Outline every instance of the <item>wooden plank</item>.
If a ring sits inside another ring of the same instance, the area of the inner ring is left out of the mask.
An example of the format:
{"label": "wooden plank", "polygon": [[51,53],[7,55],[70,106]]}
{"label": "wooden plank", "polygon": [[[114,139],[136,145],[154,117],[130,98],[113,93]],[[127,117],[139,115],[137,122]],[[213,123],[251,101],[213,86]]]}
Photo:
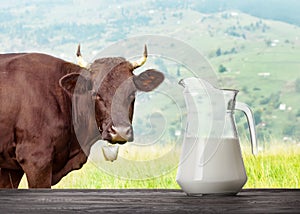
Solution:
{"label": "wooden plank", "polygon": [[34,190],[10,190],[2,189],[0,192],[0,207],[1,213],[53,213],[58,211],[62,213],[66,212],[71,213],[81,212],[94,213],[179,213],[200,213],[198,212],[238,213],[299,213],[300,207],[300,189],[245,189],[236,196],[215,196],[189,197],[180,190],[160,189],[156,190],[150,189],[107,189],[93,190],[89,189],[79,190],[74,189],[70,190],[48,190],[44,189]]}

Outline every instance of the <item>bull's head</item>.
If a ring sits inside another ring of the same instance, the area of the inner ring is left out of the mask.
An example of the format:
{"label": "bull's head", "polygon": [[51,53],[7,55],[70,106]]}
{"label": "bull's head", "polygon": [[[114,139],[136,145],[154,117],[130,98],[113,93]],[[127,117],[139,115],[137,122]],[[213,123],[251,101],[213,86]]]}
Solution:
{"label": "bull's head", "polygon": [[60,85],[70,94],[74,94],[74,83],[78,82],[78,78],[84,79],[83,86],[89,93],[95,104],[95,115],[97,124],[103,140],[106,140],[112,143],[117,143],[122,144],[128,141],[133,141],[133,136],[132,121],[134,108],[135,96],[137,91],[141,91],[148,92],[159,86],[164,79],[164,75],[160,72],[153,69],[147,70],[138,75],[134,75],[133,71],[144,64],[147,58],[147,50],[146,45],[143,56],[140,60],[134,62],[130,62],[121,57],[105,58],[98,59],[89,65],[82,59],[79,45],[77,53],[78,61],[80,66],[85,68],[89,75],[81,76],[78,72],[68,74],[61,78]]}

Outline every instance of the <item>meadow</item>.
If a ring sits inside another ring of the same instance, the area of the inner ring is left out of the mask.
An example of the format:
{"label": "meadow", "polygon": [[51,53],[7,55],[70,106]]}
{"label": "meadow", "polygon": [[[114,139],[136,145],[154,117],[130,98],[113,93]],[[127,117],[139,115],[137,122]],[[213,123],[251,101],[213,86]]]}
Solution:
{"label": "meadow", "polygon": [[[248,148],[246,150],[243,155],[244,162],[247,172],[248,180],[244,187],[245,188],[299,188],[300,174],[300,146],[296,144],[290,144],[276,143],[264,151],[260,151],[257,156],[253,156]],[[141,179],[129,179],[130,173],[126,179],[119,176],[114,175],[103,170],[99,169],[98,165],[93,161],[89,161],[81,170],[73,171],[65,177],[56,185],[51,188],[57,189],[61,188],[65,189],[80,188],[100,189],[115,188],[157,188],[176,189],[180,188],[175,180],[177,171],[176,167],[164,175],[153,178]],[[131,172],[131,168],[125,168],[117,165],[114,170],[124,170]],[[27,188],[27,184],[24,177],[19,188]],[[153,167],[157,169],[166,163],[162,162]],[[150,166],[145,166],[145,170],[140,171],[137,173],[147,173],[148,167]],[[141,156],[151,156],[144,151],[143,150]],[[162,149],[157,149],[156,152],[160,153]],[[156,150],[150,151],[152,155]],[[137,160],[140,157],[134,156]]]}

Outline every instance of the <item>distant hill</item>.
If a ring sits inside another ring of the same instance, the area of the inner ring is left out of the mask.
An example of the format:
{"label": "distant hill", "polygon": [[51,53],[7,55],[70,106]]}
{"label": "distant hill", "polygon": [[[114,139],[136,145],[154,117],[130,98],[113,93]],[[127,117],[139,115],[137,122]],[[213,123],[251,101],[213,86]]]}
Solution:
{"label": "distant hill", "polygon": [[[134,36],[151,34],[171,37],[185,42],[204,55],[213,66],[223,87],[240,89],[238,99],[247,103],[254,109],[260,139],[268,139],[272,137],[282,139],[284,135],[300,141],[300,95],[299,59],[300,53],[300,19],[296,9],[300,7],[300,1],[292,0],[281,1],[277,0],[252,1],[232,0],[173,1],[155,0],[147,1],[99,0],[83,0],[49,1],[32,0],[24,1],[11,0],[0,5],[0,53],[13,52],[43,52],[55,55],[69,61],[74,61],[77,44],[81,42],[83,55],[88,61],[96,57],[99,52],[111,44]],[[167,76],[175,77],[172,81],[177,85],[177,80],[185,76],[185,69],[179,65],[174,65],[166,59],[153,61],[155,65],[164,71]],[[155,108],[167,113],[170,119],[171,127],[167,127],[170,135],[178,130],[175,114],[172,109],[173,103],[160,99],[156,99]],[[240,133],[247,136],[245,120],[237,114],[237,120]],[[145,105],[142,114],[146,114],[149,107]],[[143,120],[140,125],[141,130],[146,124]],[[150,55],[152,47],[148,47]]]}
{"label": "distant hill", "polygon": [[210,12],[218,12],[228,10],[228,9],[233,10],[238,10],[251,15],[266,19],[271,19],[281,21],[300,26],[300,15],[299,11],[300,5],[300,0],[288,0],[284,1],[280,0],[251,0],[247,1],[235,0],[205,0],[203,1],[195,1],[195,8],[201,12],[209,13]]}
{"label": "distant hill", "polygon": [[284,0],[286,1],[278,0],[196,0],[172,1],[158,0],[154,0],[150,3],[156,6],[154,7],[161,7],[170,8],[185,9],[189,8],[197,11],[203,13],[212,13],[225,11],[230,10],[236,10],[242,12],[261,18],[265,19],[269,19],[281,21],[300,26],[300,15],[299,11],[300,5],[300,0]]}
{"label": "distant hill", "polygon": [[201,12],[207,13],[224,11],[229,10],[238,10],[251,15],[262,18],[267,19],[277,20],[293,24],[300,26],[300,15],[299,11],[300,7],[300,0],[284,0],[286,1],[278,0],[219,0],[203,0],[201,1],[195,1],[195,6],[194,8]]}

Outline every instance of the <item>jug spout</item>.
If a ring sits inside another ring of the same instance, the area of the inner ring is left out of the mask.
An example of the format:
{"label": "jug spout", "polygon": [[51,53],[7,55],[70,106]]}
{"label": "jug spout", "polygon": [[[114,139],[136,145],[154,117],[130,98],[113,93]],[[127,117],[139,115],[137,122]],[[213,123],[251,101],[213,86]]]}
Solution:
{"label": "jug spout", "polygon": [[183,87],[185,87],[184,79],[182,79],[177,83]]}
{"label": "jug spout", "polygon": [[210,92],[214,91],[214,93],[218,92],[219,94],[221,91],[221,90],[215,87],[208,82],[200,78],[192,77],[187,77],[189,78],[181,79],[178,83],[178,84],[184,87],[187,91],[192,93],[194,92],[201,93],[201,91]]}

